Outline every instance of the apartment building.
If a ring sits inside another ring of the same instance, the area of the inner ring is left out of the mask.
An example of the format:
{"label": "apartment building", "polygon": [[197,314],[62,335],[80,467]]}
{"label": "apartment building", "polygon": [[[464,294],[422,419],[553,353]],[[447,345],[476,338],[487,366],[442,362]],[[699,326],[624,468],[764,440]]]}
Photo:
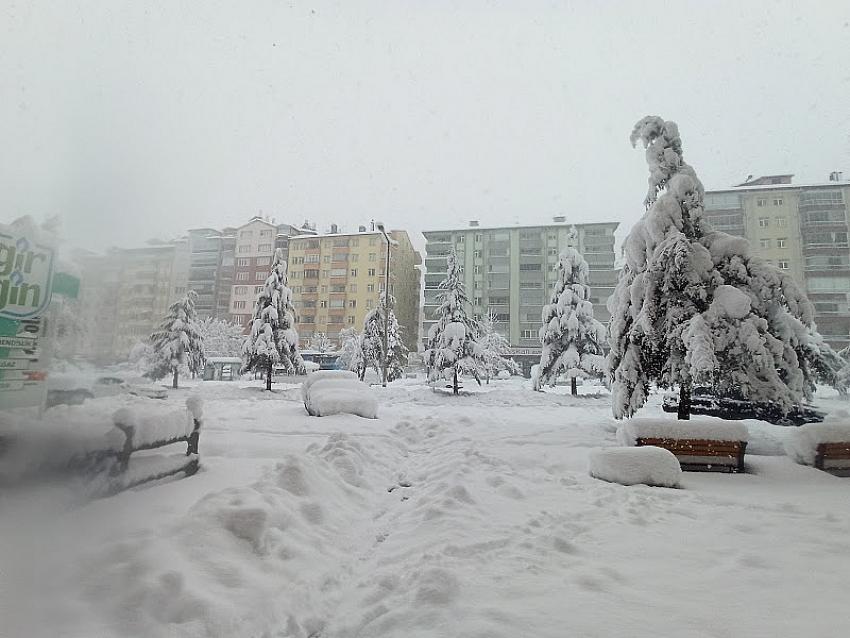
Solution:
{"label": "apartment building", "polygon": [[[306,347],[314,334],[321,332],[338,344],[339,331],[347,327],[362,328],[366,314],[376,306],[385,285],[387,244],[382,233],[361,226],[357,233],[332,232],[325,235],[289,237],[289,284],[292,289],[301,347]],[[415,351],[418,343],[418,326],[421,258],[414,249],[406,232],[395,230],[388,233],[391,238],[389,279],[391,292],[396,298],[396,314],[409,348]]]}
{"label": "apartment building", "polygon": [[103,259],[103,286],[111,292],[111,297],[102,296],[103,310],[97,315],[103,318],[103,328],[111,327],[111,333],[105,333],[98,354],[105,360],[125,360],[133,347],[139,342],[146,340],[166,314],[170,305],[188,290],[189,255],[188,240],[182,239],[171,243],[145,246],[141,248],[111,250]]}
{"label": "apartment building", "polygon": [[814,305],[818,330],[833,347],[842,348],[850,344],[850,245],[848,241],[847,204],[850,195],[850,181],[843,180],[840,173],[832,173],[826,182],[807,184],[793,184],[792,175],[773,175],[761,177],[727,189],[707,191],[705,201],[706,217],[715,229],[747,238],[758,255],[779,268],[789,272],[805,291]]}
{"label": "apartment building", "polygon": [[261,217],[254,217],[248,223],[235,229],[233,274],[228,302],[230,319],[246,327],[252,317],[256,300],[268,276],[276,249],[281,248],[284,252],[284,258],[288,260],[289,242],[292,236],[308,234],[313,235],[314,230],[304,227],[299,228],[288,224],[277,224]]}
{"label": "apartment building", "polygon": [[497,331],[508,339],[511,345],[510,355],[529,373],[532,364],[539,362],[540,351],[539,332],[543,304],[547,303],[553,285],[557,278],[558,256],[565,247],[574,247],[585,257],[590,269],[591,298],[596,318],[606,324],[609,319],[606,303],[616,284],[618,274],[615,269],[614,234],[619,222],[607,222],[584,224],[568,224],[564,216],[556,216],[550,224],[485,228],[472,220],[467,228],[425,231],[426,245],[423,327],[423,343],[427,344],[428,331],[435,321],[438,306],[439,284],[445,277],[447,268],[446,256],[454,249],[463,266],[464,281],[474,316],[482,317],[489,312],[495,313]]}
{"label": "apartment building", "polygon": [[204,318],[212,317],[230,319],[230,297],[233,281],[235,260],[234,255],[237,229],[227,228],[220,230],[209,228],[199,228],[188,230],[189,258],[188,288],[195,291],[198,295],[196,307],[199,317]]}

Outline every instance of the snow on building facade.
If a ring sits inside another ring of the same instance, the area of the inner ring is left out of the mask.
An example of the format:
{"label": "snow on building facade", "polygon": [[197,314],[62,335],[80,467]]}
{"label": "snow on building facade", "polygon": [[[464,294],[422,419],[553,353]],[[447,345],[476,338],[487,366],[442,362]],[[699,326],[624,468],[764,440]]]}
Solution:
{"label": "snow on building facade", "polygon": [[[301,347],[306,348],[314,334],[323,333],[338,347],[340,330],[351,326],[361,331],[366,314],[376,306],[385,285],[386,243],[382,234],[376,230],[367,231],[365,227],[354,233],[342,233],[333,225],[331,233],[306,237],[290,237],[289,242],[289,281],[297,314],[297,326]],[[388,232],[394,242],[390,250],[390,290],[396,299],[395,313],[402,330],[406,345],[415,351],[418,340],[420,281],[421,256],[414,249],[406,231],[394,230]]]}
{"label": "snow on building facade", "polygon": [[792,175],[763,176],[728,189],[707,191],[705,198],[706,217],[715,229],[747,238],[758,255],[779,268],[790,272],[797,282],[801,284],[815,307],[815,320],[819,331],[830,345],[839,349],[850,345],[850,244],[848,240],[847,202],[850,197],[850,181],[841,180],[841,173],[833,173],[828,181],[814,184],[792,184]]}
{"label": "snow on building facade", "polygon": [[564,217],[555,217],[550,225],[483,228],[473,221],[468,228],[424,232],[426,240],[423,329],[424,336],[434,322],[439,283],[446,275],[446,257],[453,248],[463,263],[464,281],[474,315],[481,318],[489,311],[494,312],[496,330],[509,340],[511,347],[507,355],[513,357],[529,373],[531,365],[539,362],[541,348],[539,334],[543,306],[547,303],[553,284],[558,276],[558,254],[568,246],[574,247],[583,255],[589,266],[589,281],[595,318],[604,323],[608,322],[607,299],[612,293],[617,280],[615,267],[614,234],[619,222],[568,224]]}

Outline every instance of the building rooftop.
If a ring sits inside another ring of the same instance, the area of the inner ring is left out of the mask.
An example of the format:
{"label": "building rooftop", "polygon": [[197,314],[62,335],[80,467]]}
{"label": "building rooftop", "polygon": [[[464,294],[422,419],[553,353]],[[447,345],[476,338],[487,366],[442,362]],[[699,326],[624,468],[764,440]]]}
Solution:
{"label": "building rooftop", "polygon": [[790,190],[801,189],[824,188],[835,188],[850,187],[850,181],[845,180],[841,181],[830,181],[811,183],[801,183],[797,184],[789,183],[756,185],[750,184],[716,189],[706,189],[706,193],[737,192],[748,191],[771,190]]}
{"label": "building rooftop", "polygon": [[551,221],[535,224],[508,225],[496,226],[488,226],[470,225],[463,227],[454,227],[426,230],[422,231],[424,235],[435,233],[467,231],[481,231],[504,230],[534,228],[542,228],[561,227],[568,228],[574,226],[578,227],[599,226],[612,226],[616,229],[620,223],[619,221],[591,222],[572,223],[564,221]]}

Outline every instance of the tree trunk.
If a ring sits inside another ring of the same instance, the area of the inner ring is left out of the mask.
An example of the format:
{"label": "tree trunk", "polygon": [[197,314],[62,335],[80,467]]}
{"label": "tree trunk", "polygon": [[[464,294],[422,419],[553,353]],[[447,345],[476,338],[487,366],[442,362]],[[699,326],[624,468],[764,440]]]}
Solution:
{"label": "tree trunk", "polygon": [[571,394],[574,396],[578,395],[577,394],[577,382],[576,377],[571,377]]}
{"label": "tree trunk", "polygon": [[680,386],[678,411],[677,418],[680,420],[690,420],[691,404],[691,387],[689,383],[682,383]]}
{"label": "tree trunk", "polygon": [[172,385],[173,389],[178,389],[178,369],[176,366],[173,370],[173,378]]}
{"label": "tree trunk", "polygon": [[458,378],[457,369],[455,366],[454,370],[453,387],[453,393],[457,396],[459,392],[458,383]]}
{"label": "tree trunk", "polygon": [[271,390],[272,378],[272,373],[273,367],[271,364],[267,367],[266,376],[266,390],[270,391]]}

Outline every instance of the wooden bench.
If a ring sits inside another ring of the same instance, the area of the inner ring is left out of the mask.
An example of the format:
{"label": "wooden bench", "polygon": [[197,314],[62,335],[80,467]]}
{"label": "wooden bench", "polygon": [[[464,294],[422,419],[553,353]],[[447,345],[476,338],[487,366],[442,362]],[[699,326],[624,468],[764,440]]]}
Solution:
{"label": "wooden bench", "polygon": [[744,460],[747,441],[723,441],[703,439],[661,438],[646,438],[640,437],[636,439],[636,446],[654,446],[666,449],[673,453],[679,461],[683,471],[711,471],[735,473],[744,471]]}
{"label": "wooden bench", "polygon": [[844,442],[820,443],[817,447],[817,451],[814,466],[819,469],[841,477],[850,477],[850,441]]}

